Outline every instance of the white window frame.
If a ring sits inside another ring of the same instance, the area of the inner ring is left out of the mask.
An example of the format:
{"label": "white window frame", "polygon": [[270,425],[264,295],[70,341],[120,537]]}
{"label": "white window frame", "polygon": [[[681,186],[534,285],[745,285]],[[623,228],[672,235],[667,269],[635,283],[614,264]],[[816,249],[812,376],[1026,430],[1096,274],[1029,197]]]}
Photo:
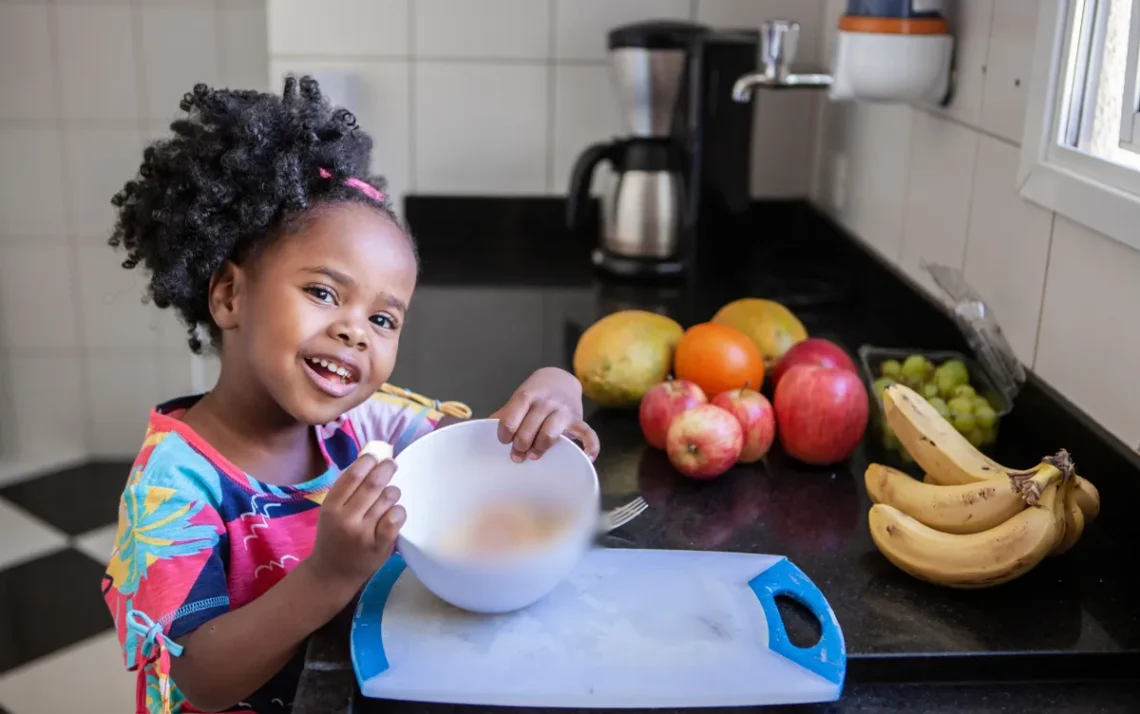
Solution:
{"label": "white window frame", "polygon": [[1062,145],[1056,139],[1068,125],[1067,108],[1071,106],[1068,77],[1084,68],[1070,61],[1072,32],[1068,28],[1082,19],[1080,12],[1090,0],[1040,0],[1041,4],[1026,113],[1018,177],[1019,190],[1022,197],[1140,251],[1140,172]]}
{"label": "white window frame", "polygon": [[1140,153],[1140,97],[1137,85],[1137,64],[1140,59],[1140,0],[1133,0],[1131,16],[1123,100],[1121,105],[1120,146],[1133,152]]}

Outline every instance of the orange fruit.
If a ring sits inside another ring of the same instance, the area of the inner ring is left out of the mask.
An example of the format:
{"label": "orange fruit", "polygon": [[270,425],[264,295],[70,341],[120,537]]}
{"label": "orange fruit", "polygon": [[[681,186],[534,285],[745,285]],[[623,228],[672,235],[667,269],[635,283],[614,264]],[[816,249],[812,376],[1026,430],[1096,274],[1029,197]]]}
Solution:
{"label": "orange fruit", "polygon": [[746,386],[758,391],[763,381],[765,368],[763,356],[750,337],[735,328],[715,323],[702,323],[689,328],[684,334],[677,346],[674,357],[674,378],[690,380],[702,388],[710,400],[719,393]]}

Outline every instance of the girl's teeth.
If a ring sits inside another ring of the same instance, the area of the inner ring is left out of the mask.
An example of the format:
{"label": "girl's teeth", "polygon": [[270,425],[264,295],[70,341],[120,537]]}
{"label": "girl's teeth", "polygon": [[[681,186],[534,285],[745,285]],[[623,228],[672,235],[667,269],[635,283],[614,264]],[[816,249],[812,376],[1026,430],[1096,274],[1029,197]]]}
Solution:
{"label": "girl's teeth", "polygon": [[342,383],[347,384],[350,373],[346,368],[337,365],[324,359],[314,358],[310,358],[309,361],[326,369],[340,377]]}

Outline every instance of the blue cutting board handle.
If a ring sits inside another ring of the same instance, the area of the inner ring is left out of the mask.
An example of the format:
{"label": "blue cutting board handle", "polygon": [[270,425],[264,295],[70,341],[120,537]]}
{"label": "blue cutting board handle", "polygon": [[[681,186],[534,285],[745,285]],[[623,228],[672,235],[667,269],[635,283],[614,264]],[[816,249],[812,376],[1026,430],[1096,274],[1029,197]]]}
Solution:
{"label": "blue cutting board handle", "polygon": [[[750,587],[760,601],[766,618],[769,635],[769,649],[796,663],[830,682],[842,686],[846,667],[846,653],[843,635],[834,613],[820,590],[798,567],[785,558],[772,566],[749,582]],[[821,639],[811,648],[800,648],[790,641],[775,599],[783,594],[807,608],[821,624]]]}

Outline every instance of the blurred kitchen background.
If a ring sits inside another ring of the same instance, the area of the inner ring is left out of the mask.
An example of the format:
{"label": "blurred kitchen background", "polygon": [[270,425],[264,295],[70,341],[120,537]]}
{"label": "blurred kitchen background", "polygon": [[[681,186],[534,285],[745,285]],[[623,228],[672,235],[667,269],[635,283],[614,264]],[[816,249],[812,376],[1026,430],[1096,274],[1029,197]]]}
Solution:
{"label": "blurred kitchen background", "polygon": [[[694,20],[714,26],[755,27],[778,16],[801,22],[799,61],[824,66],[843,0],[85,0],[0,1],[0,432],[0,483],[84,459],[132,457],[140,445],[147,412],[157,402],[211,384],[213,364],[191,360],[180,324],[141,301],[143,279],[118,267],[121,258],[105,244],[112,218],[109,199],[137,167],[142,147],[178,114],[178,99],[197,82],[277,90],[287,72],[312,72],[335,98],[348,103],[375,140],[374,170],[388,176],[394,194],[559,195],[565,192],[572,163],[585,145],[623,132],[604,48],[611,27],[648,17]],[[961,0],[957,20],[959,87],[948,109],[860,103],[829,104],[823,92],[757,93],[751,191],[757,199],[809,198],[922,284],[931,285],[918,266],[925,259],[963,267],[968,281],[989,301],[1020,358],[1129,445],[1140,441],[1133,365],[1140,343],[1133,310],[1140,301],[1140,253],[1019,198],[1015,185],[1037,16],[1037,0]]]}

